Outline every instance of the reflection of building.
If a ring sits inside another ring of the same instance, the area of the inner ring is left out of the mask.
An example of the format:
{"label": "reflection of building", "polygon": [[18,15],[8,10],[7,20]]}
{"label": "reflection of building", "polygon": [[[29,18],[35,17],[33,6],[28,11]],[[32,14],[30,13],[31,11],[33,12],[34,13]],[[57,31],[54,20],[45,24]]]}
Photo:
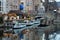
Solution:
{"label": "reflection of building", "polygon": [[10,11],[11,10],[18,10],[19,8],[20,0],[0,0],[0,5],[1,3],[0,8],[0,13],[6,13]]}

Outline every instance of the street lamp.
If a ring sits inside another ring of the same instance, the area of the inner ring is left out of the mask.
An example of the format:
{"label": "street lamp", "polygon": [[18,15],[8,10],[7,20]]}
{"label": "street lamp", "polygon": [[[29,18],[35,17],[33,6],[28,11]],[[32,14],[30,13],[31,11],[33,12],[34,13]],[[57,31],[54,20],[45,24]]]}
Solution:
{"label": "street lamp", "polygon": [[57,18],[57,12],[58,14],[57,10],[53,10],[53,11],[55,14],[54,13],[55,19],[56,21]]}
{"label": "street lamp", "polygon": [[[55,19],[56,21],[57,18],[57,12],[58,14],[57,10],[53,10],[55,14],[54,13]],[[55,33],[57,30],[57,24],[55,24]]]}

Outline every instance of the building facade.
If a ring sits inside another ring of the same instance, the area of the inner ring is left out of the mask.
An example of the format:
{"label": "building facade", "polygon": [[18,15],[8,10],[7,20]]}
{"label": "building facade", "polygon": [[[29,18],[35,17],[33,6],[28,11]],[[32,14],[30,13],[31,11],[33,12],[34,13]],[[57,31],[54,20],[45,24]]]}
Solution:
{"label": "building facade", "polygon": [[33,4],[35,9],[35,5],[36,7],[37,5],[39,10],[41,7],[41,1],[43,0],[33,0]]}
{"label": "building facade", "polygon": [[24,10],[28,9],[29,7],[29,10],[34,10],[35,5],[39,4],[40,6],[40,0],[0,0],[0,13],[4,13],[2,14],[6,13],[5,14],[9,12],[11,10],[19,10],[19,6],[21,2],[24,2],[24,5],[25,9]]}
{"label": "building facade", "polygon": [[33,0],[20,0],[20,2],[24,2],[24,8],[25,12],[29,12],[28,11],[32,12],[34,9]]}
{"label": "building facade", "polygon": [[5,14],[9,12],[11,10],[18,10],[19,8],[20,0],[0,0],[0,13],[4,13],[2,14],[6,13]]}
{"label": "building facade", "polygon": [[1,14],[3,10],[4,12],[3,7],[3,0],[0,0],[0,12]]}
{"label": "building facade", "polygon": [[29,8],[29,10],[33,10],[34,8],[33,9],[34,4],[33,6],[33,0],[0,0],[0,4],[1,2],[0,7],[0,13],[4,13],[2,14],[6,13],[5,14],[9,12],[11,10],[19,10],[19,6],[21,2],[24,2],[24,10],[25,10]]}

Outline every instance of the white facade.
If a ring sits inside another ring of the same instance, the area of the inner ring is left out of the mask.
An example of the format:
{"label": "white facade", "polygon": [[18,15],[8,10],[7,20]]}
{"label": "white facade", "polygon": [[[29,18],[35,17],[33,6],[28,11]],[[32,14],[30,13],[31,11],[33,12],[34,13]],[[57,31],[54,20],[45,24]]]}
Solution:
{"label": "white facade", "polygon": [[5,14],[3,13],[7,13],[8,9],[7,11],[6,4],[6,0],[0,0],[1,4],[0,8],[1,7],[0,13]]}
{"label": "white facade", "polygon": [[7,7],[6,9],[7,4],[6,6],[6,0],[4,0],[2,1],[3,5],[3,11],[1,12],[6,13],[7,13]]}
{"label": "white facade", "polygon": [[2,1],[4,0],[0,0],[0,13],[1,13],[5,10],[2,10],[6,7],[4,5],[6,4],[2,3],[6,0]]}
{"label": "white facade", "polygon": [[[5,12],[5,14],[9,12],[11,10],[19,10],[19,8],[20,2],[24,2],[24,9],[25,11],[28,7],[30,9],[28,10],[33,10],[33,1],[31,0],[0,0],[1,2],[1,11],[0,12],[4,14]],[[28,5],[30,6],[27,6]]]}
{"label": "white facade", "polygon": [[6,14],[7,13],[11,10],[19,10],[19,8],[20,0],[0,0],[1,1],[1,5],[0,9],[1,7],[0,13]]}

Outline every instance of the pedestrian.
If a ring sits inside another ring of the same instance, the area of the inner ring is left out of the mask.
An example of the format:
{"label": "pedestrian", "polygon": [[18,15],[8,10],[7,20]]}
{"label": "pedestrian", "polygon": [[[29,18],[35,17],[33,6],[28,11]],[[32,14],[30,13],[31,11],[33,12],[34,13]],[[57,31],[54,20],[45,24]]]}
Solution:
{"label": "pedestrian", "polygon": [[23,12],[24,8],[24,3],[22,2],[19,6],[20,11]]}
{"label": "pedestrian", "polygon": [[36,13],[38,13],[38,6],[40,5],[36,5],[35,8]]}

